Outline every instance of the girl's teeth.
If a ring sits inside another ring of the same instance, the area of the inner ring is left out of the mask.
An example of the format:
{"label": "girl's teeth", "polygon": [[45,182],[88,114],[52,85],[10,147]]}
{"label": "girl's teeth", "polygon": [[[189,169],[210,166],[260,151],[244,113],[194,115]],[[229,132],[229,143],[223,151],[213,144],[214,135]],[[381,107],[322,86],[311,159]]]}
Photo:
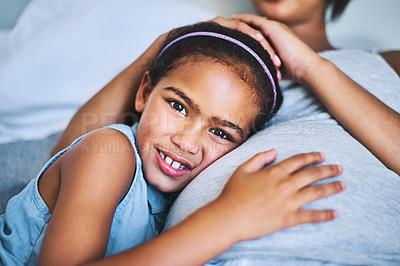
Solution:
{"label": "girl's teeth", "polygon": [[170,157],[166,156],[165,161],[170,165],[171,165],[173,161]]}
{"label": "girl's teeth", "polygon": [[172,164],[172,167],[176,169],[180,169],[179,168],[181,164],[178,162],[174,161]]}
{"label": "girl's teeth", "polygon": [[160,151],[160,156],[161,156],[163,160],[164,159],[166,163],[172,166],[173,168],[181,170],[185,168],[185,166],[178,162],[173,160],[173,159],[168,156],[167,156]]}

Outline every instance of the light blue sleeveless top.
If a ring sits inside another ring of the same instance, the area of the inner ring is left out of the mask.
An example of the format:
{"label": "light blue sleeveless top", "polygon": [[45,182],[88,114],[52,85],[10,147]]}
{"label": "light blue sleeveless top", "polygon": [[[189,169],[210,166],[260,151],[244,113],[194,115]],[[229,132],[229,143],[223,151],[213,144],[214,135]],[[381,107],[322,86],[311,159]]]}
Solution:
{"label": "light blue sleeveless top", "polygon": [[[141,244],[155,237],[162,228],[167,207],[167,201],[161,192],[147,183],[144,177],[142,169],[142,163],[135,145],[135,137],[137,125],[131,127],[121,124],[115,124],[107,127],[115,129],[121,132],[130,140],[135,152],[136,162],[136,169],[134,179],[130,188],[124,198],[117,207],[113,219],[106,255],[109,256],[120,252]],[[83,138],[86,134],[75,140],[68,148],[61,151],[48,161],[37,177],[28,184],[23,191],[11,199],[6,208],[6,212],[0,216],[0,265],[37,265],[39,253],[42,243],[51,215],[45,203],[38,192],[38,180],[45,170],[62,155]]]}

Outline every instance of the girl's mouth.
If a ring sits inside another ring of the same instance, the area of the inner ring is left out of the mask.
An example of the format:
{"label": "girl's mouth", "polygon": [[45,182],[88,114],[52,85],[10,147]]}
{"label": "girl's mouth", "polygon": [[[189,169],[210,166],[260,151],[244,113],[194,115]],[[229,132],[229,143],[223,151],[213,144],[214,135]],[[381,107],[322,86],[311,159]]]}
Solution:
{"label": "girl's mouth", "polygon": [[160,168],[166,175],[174,177],[178,177],[182,176],[188,172],[190,171],[189,167],[181,162],[175,160],[163,152],[157,149],[156,148],[156,153],[155,155]]}

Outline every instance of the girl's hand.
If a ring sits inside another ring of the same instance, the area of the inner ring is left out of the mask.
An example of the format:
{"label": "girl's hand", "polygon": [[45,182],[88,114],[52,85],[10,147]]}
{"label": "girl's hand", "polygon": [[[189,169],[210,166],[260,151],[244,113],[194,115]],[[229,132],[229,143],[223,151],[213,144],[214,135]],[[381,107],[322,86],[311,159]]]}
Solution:
{"label": "girl's hand", "polygon": [[260,43],[263,47],[269,54],[277,70],[278,74],[278,80],[281,80],[281,74],[279,70],[281,66],[281,61],[277,55],[275,51],[270,44],[259,30],[253,28],[246,23],[239,20],[227,19],[219,16],[211,20],[211,22],[214,22],[222,26],[229,28],[234,29],[248,35]]}
{"label": "girl's hand", "polygon": [[324,161],[324,154],[315,152],[297,155],[264,169],[265,165],[274,161],[277,155],[275,150],[270,150],[256,155],[237,169],[229,180],[218,199],[214,203],[229,224],[233,224],[232,231],[236,232],[235,239],[240,241],[267,235],[282,229],[306,223],[315,223],[329,221],[337,217],[337,212],[333,210],[302,210],[301,206],[311,202],[343,191],[345,187],[344,182],[340,181],[324,184],[309,186],[316,181],[340,175],[343,171],[340,165],[328,165],[310,166]]}
{"label": "girl's hand", "polygon": [[257,29],[260,32],[266,37],[274,48],[282,62],[283,66],[282,65],[283,72],[288,78],[304,84],[309,82],[305,79],[309,66],[312,66],[322,58],[303,42],[285,25],[279,22],[273,21],[263,17],[252,14],[242,14],[233,17],[232,19],[239,22],[246,23],[249,27]]}

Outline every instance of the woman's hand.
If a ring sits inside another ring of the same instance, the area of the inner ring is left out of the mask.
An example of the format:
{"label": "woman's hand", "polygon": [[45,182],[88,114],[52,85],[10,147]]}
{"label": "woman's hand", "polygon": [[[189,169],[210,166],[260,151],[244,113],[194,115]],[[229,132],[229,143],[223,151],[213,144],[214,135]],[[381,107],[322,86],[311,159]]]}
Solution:
{"label": "woman's hand", "polygon": [[228,225],[233,225],[232,230],[237,233],[235,240],[240,241],[267,235],[282,229],[306,223],[313,223],[329,221],[337,217],[337,212],[333,210],[302,210],[301,206],[308,203],[343,191],[345,187],[344,182],[340,181],[324,184],[308,186],[317,181],[342,174],[342,166],[334,165],[325,165],[311,166],[324,161],[324,155],[316,152],[312,153],[299,154],[274,165],[265,168],[263,167],[276,159],[276,150],[271,150],[256,155],[237,169],[229,180],[218,199],[214,203],[221,214],[227,219]]}
{"label": "woman's hand", "polygon": [[253,28],[263,34],[277,53],[282,62],[282,71],[288,78],[304,84],[304,83],[308,83],[305,78],[310,65],[315,65],[316,60],[321,60],[321,57],[317,54],[294,34],[287,26],[279,22],[273,21],[263,17],[252,14],[242,14],[233,17],[232,19],[239,22],[246,23],[251,28]]}
{"label": "woman's hand", "polygon": [[277,70],[278,74],[278,80],[281,80],[281,74],[279,70],[281,66],[281,61],[277,55],[275,51],[260,31],[239,20],[227,19],[219,16],[209,21],[219,24],[219,25],[236,30],[248,35],[260,43],[263,47],[269,54]]}
{"label": "woman's hand", "polygon": [[262,32],[270,42],[281,59],[283,64],[282,69],[290,78],[305,85],[317,96],[327,109],[344,128],[370,151],[387,167],[398,174],[400,174],[400,127],[400,115],[354,81],[331,62],[322,58],[304,43],[286,26],[278,22],[272,21],[265,18],[249,14],[235,16],[235,20],[246,23]]}

